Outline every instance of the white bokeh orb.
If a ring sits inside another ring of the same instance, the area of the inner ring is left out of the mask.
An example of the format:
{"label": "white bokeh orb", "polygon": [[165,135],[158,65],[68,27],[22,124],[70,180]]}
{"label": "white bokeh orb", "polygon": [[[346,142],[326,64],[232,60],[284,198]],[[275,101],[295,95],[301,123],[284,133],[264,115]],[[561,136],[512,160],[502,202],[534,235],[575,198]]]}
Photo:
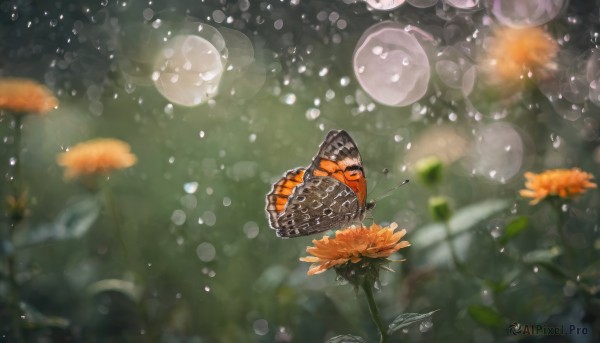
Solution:
{"label": "white bokeh orb", "polygon": [[366,30],[359,40],[353,56],[353,67],[356,78],[361,86],[375,101],[388,106],[407,106],[417,101],[424,96],[427,90],[430,77],[430,70],[429,59],[420,43],[412,34],[407,32],[398,22],[384,22],[375,25]]}
{"label": "white bokeh orb", "polygon": [[171,102],[184,106],[196,106],[205,102],[212,97],[216,96],[225,65],[217,48],[207,40],[195,35],[181,35],[172,38],[163,49],[159,51],[152,76],[155,86],[160,93]]}

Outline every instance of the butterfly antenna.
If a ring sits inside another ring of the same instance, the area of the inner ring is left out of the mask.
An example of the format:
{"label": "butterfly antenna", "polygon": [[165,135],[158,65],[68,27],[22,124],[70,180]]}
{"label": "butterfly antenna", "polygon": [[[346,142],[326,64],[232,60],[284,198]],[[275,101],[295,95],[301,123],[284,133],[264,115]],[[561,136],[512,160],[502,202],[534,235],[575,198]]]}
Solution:
{"label": "butterfly antenna", "polygon": [[372,200],[372,202],[376,202],[388,196],[394,191],[401,187],[409,182],[409,180],[407,179],[400,184],[390,189],[381,195]]}

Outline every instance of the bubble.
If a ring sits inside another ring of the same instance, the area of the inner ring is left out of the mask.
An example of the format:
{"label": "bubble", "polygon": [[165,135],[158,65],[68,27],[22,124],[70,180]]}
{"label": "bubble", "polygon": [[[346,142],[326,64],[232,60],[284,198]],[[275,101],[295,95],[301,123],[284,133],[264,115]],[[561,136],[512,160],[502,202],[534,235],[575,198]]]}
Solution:
{"label": "bubble", "polygon": [[193,35],[183,35],[172,38],[159,54],[155,64],[155,72],[153,76],[155,86],[160,93],[171,102],[184,106],[196,106],[216,96],[223,71],[223,62],[217,48],[207,40],[201,37]]}
{"label": "bubble", "polygon": [[[478,174],[497,182],[504,183],[513,178],[520,170],[523,165],[526,149],[522,136],[515,127],[507,123],[493,123],[480,128],[478,137],[472,147],[471,155],[472,159],[472,165],[467,164],[467,168],[473,170]],[[510,150],[505,148],[510,145]]]}
{"label": "bubble", "polygon": [[145,20],[150,21],[154,15],[154,12],[151,8],[147,8],[142,11],[142,15]]}
{"label": "bubble", "polygon": [[487,0],[485,3],[486,6],[501,24],[514,27],[530,27],[542,25],[552,20],[562,11],[566,4],[566,0],[546,0],[542,1],[538,0]]}
{"label": "bubble", "polygon": [[207,242],[202,242],[204,243],[199,244],[196,249],[196,253],[199,259],[204,262],[208,262],[212,261],[215,257],[216,255],[216,251],[215,247],[211,244]]}
{"label": "bubble", "polygon": [[373,9],[377,10],[386,11],[394,9],[400,6],[405,3],[406,0],[366,0],[367,4]]}
{"label": "bubble", "polygon": [[456,8],[465,9],[469,9],[475,7],[479,4],[479,0],[445,0],[449,5]]}
{"label": "bubble", "polygon": [[264,319],[259,319],[254,321],[253,325],[253,329],[256,334],[259,335],[263,336],[267,334],[269,330],[269,326],[267,321]]}
{"label": "bubble", "polygon": [[434,6],[438,1],[439,0],[407,0],[408,3],[414,7],[419,8],[426,8]]}
{"label": "bubble", "polygon": [[243,227],[243,231],[245,234],[247,238],[252,239],[257,237],[259,233],[259,227],[257,223],[252,221],[250,221],[245,223]]}
{"label": "bubble", "polygon": [[175,225],[180,226],[184,224],[186,220],[186,215],[184,211],[178,209],[173,212],[171,216],[171,220]]}
{"label": "bubble", "polygon": [[[422,47],[415,37],[404,29],[400,24],[393,22],[384,22],[375,25],[366,30],[360,39],[354,52],[353,65],[356,77],[363,89],[377,102],[390,106],[404,106],[409,105],[420,99],[427,91],[430,75],[429,60]],[[397,75],[397,81],[392,81],[391,75]],[[385,60],[380,59],[385,55]]]}
{"label": "bubble", "polygon": [[281,19],[277,19],[274,23],[274,28],[277,30],[281,30],[283,27],[283,20]]}
{"label": "bubble", "polygon": [[225,19],[225,14],[223,11],[219,10],[215,10],[214,12],[213,10],[212,16],[213,20],[217,23],[222,23]]}

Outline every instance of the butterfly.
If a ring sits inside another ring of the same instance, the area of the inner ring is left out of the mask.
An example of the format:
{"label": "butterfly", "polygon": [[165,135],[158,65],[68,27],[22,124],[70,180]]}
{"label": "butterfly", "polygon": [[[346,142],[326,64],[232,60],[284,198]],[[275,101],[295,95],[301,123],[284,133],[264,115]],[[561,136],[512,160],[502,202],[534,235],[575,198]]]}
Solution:
{"label": "butterfly", "polygon": [[347,132],[342,130],[333,130],[328,133],[308,168],[298,168],[287,171],[273,186],[266,198],[267,202],[266,209],[271,227],[276,230],[277,236],[284,238],[304,236],[339,228],[362,222],[367,212],[375,207],[375,202],[366,202],[367,189],[366,178],[358,148],[353,140]]}

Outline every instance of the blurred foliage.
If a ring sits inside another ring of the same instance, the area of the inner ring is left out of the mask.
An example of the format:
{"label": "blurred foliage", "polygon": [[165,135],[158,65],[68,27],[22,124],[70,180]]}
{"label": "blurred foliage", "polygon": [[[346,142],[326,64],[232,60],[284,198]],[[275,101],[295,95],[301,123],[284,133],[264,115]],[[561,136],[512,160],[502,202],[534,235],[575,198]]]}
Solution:
{"label": "blurred foliage", "polygon": [[[449,127],[475,143],[482,125],[502,121],[526,136],[523,162],[515,177],[499,182],[469,169],[475,154],[465,152],[459,160],[445,161],[442,178],[435,169],[435,188],[413,181],[378,202],[372,216],[377,223],[397,221],[413,246],[402,251],[403,262],[389,264],[395,273],[383,273],[376,299],[386,323],[393,323],[394,339],[418,342],[554,341],[552,336],[514,336],[508,331],[511,322],[584,327],[590,334],[560,337],[567,342],[596,342],[600,340],[600,235],[600,195],[595,189],[567,204],[561,228],[556,210],[546,202],[533,207],[517,195],[523,184],[523,171],[576,166],[598,177],[599,109],[591,103],[578,120],[565,120],[537,88],[528,88],[507,101],[498,90],[483,90],[469,103],[452,96],[443,96],[435,79],[430,83],[430,92],[416,105],[400,108],[382,106],[370,101],[353,77],[351,54],[361,34],[375,22],[393,20],[423,28],[445,45],[469,38],[444,35],[447,22],[439,16],[440,6],[422,9],[405,5],[391,12],[370,12],[361,1],[253,1],[246,12],[239,10],[243,1],[157,1],[76,1],[0,1],[0,75],[27,77],[49,85],[60,101],[60,108],[44,116],[26,116],[20,129],[9,111],[0,113],[1,200],[10,196],[11,159],[18,155],[28,212],[20,218],[3,217],[0,229],[0,342],[15,342],[17,325],[24,341],[131,342],[361,342],[361,337],[378,337],[365,300],[349,286],[338,284],[332,271],[308,278],[306,265],[297,261],[313,237],[278,240],[265,219],[264,198],[274,180],[287,169],[308,165],[328,129],[347,129],[359,146],[368,178],[370,199],[413,175],[414,161],[406,157],[426,143],[416,143],[430,128]],[[173,106],[156,91],[151,82],[152,61],[162,41],[140,35],[153,24],[141,14],[149,7],[163,23],[156,36],[178,33],[187,17],[243,32],[252,42],[257,63],[267,71],[263,87],[250,83],[239,96],[230,94],[233,86],[246,80],[225,78],[215,100],[194,108]],[[94,195],[75,181],[65,181],[54,158],[68,146],[96,137],[116,137],[129,143],[139,160],[134,167],[105,176],[103,190]],[[563,37],[561,48],[579,57],[595,47],[600,1],[573,0],[560,16],[546,26],[554,37]],[[453,212],[442,224],[429,217],[428,198],[442,195],[451,200]],[[435,311],[429,324],[403,327],[411,314]],[[460,12],[456,20],[481,21],[486,10]],[[348,25],[342,30],[328,19],[335,12]],[[214,23],[214,10],[221,11],[233,20]],[[307,110],[318,107],[320,116],[308,119]],[[469,115],[472,105],[477,105],[483,116]],[[499,119],[490,113],[500,108],[505,112]],[[277,19],[283,19],[283,29],[273,29]],[[15,154],[15,137],[20,135],[20,146]],[[568,242],[558,233],[564,229]]]}

